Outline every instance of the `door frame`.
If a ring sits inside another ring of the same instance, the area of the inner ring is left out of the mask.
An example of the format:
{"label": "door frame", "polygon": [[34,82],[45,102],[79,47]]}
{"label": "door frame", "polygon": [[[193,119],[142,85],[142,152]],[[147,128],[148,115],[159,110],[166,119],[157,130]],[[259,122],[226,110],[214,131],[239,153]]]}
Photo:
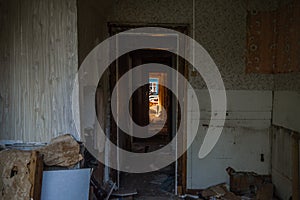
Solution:
{"label": "door frame", "polygon": [[[129,23],[109,22],[108,25],[109,32],[109,36],[112,36],[118,33],[131,29],[135,28],[148,27],[159,27],[171,29],[177,31],[186,35],[189,35],[190,31],[190,27],[189,24],[185,24],[151,23]],[[186,189],[187,177],[187,152],[185,152],[180,158],[176,160],[175,169],[175,193],[180,195],[186,193],[187,187]],[[178,56],[177,57],[177,69],[188,81],[188,73],[189,75],[188,67],[188,63],[184,61],[183,63],[179,63]],[[111,129],[110,135],[113,142],[118,143],[118,129],[115,123],[111,123]],[[118,173],[115,169],[110,169],[108,176],[112,178],[115,182],[119,183],[119,178]],[[186,121],[187,115],[187,101],[185,99],[184,103],[184,113],[180,116],[182,121]],[[186,136],[184,133],[183,144],[184,144],[183,148],[186,148],[187,140]],[[118,73],[118,63],[117,63],[111,73]],[[187,99],[187,90],[185,90],[182,98]],[[187,125],[185,122],[184,127],[184,131],[187,132]],[[117,74],[115,76],[115,80],[112,80],[117,82],[118,77]],[[176,122],[178,122],[178,114],[175,116],[177,117]],[[117,131],[114,134],[113,131]]]}

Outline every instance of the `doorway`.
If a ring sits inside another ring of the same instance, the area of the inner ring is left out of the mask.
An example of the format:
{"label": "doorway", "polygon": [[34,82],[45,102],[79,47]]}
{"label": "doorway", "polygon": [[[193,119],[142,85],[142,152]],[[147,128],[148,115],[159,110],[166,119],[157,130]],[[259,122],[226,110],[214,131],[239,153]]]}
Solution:
{"label": "doorway", "polygon": [[[159,71],[152,69],[150,64],[149,70],[148,68],[140,77],[148,80],[148,85],[141,87],[134,92],[131,99],[132,103],[132,117],[134,122],[141,126],[149,125],[147,124],[151,123],[155,124],[147,131],[155,136],[152,137],[144,138],[133,137],[132,142],[132,152],[140,152],[140,150],[133,147],[142,145],[145,153],[156,150],[170,142],[172,138],[172,124],[171,115],[177,111],[172,111],[172,93],[168,89],[163,86],[163,82],[172,81],[172,77],[171,74],[163,70]],[[148,63],[160,63],[172,67],[177,66],[171,53],[159,50],[139,50],[130,54],[130,58],[132,62],[132,67]],[[158,127],[164,127],[160,130]]]}
{"label": "doorway", "polygon": [[[151,66],[141,74],[139,78],[148,79],[148,84],[139,88],[132,94],[130,106],[131,108],[131,114],[134,122],[141,126],[145,126],[152,122],[154,126],[148,129],[148,133],[155,135],[148,138],[130,137],[129,145],[124,147],[135,153],[148,153],[160,149],[172,140],[173,136],[172,126],[177,123],[172,121],[172,115],[176,115],[176,110],[172,110],[172,94],[168,89],[164,87],[162,83],[166,81],[172,81],[172,76],[165,71],[152,70]],[[122,191],[137,190],[139,198],[143,198],[146,196],[158,196],[168,198],[175,194],[175,163],[172,164],[162,169],[157,171],[139,174],[119,172],[119,189]],[[127,58],[130,61],[125,63],[131,63],[130,68],[144,64],[151,63],[159,63],[175,68],[176,64],[174,56],[170,53],[159,50],[139,50],[129,54]],[[139,134],[133,130],[133,131],[134,136]],[[124,66],[124,61],[118,64]]]}
{"label": "doorway", "polygon": [[[121,114],[118,119],[111,119],[111,140],[121,148],[130,151],[138,153],[146,153],[154,151],[161,148],[170,142],[176,133],[177,128],[182,116],[185,117],[183,113],[178,112],[179,108],[178,102],[174,94],[169,90],[163,86],[162,82],[170,82],[177,85],[177,77],[165,71],[152,70],[151,66],[145,71],[137,78],[148,80],[148,84],[142,86],[135,91],[130,98],[129,107],[130,113],[134,122],[141,126],[146,126],[151,122],[157,125],[157,127],[164,127],[161,129],[156,129],[155,126],[150,129],[148,129],[149,133],[158,133],[153,136],[148,138],[140,138],[128,135],[117,127],[117,120],[122,120]],[[168,198],[177,194],[178,188],[182,188],[179,193],[183,191],[185,180],[185,170],[186,163],[185,158],[183,155],[179,160],[160,170],[152,172],[140,174],[128,173],[124,173],[117,170],[110,170],[110,176],[117,185],[120,190],[137,190],[140,197],[149,196]],[[176,55],[165,50],[157,49],[141,49],[126,54],[119,57],[113,65],[110,73],[111,93],[118,80],[127,72],[135,67],[143,64],[158,63],[168,66],[178,71],[186,77],[187,73],[185,62]],[[117,103],[119,108],[123,108],[128,109],[128,103],[126,106],[121,99]],[[120,96],[126,96],[131,95],[126,91],[119,91]],[[117,152],[116,155],[111,155],[111,159],[119,159]],[[175,146],[173,151],[177,151]]]}

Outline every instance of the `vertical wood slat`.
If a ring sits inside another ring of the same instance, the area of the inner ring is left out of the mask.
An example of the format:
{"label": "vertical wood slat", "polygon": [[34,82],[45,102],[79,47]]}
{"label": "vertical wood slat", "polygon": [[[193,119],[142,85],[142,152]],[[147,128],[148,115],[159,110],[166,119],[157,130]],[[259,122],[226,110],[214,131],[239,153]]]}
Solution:
{"label": "vertical wood slat", "polygon": [[72,97],[73,79],[78,68],[77,55],[77,19],[76,0],[67,1],[67,0],[58,1],[52,0],[48,1],[34,0],[30,1],[14,0],[10,1],[0,0],[0,84],[0,139],[16,139],[26,141],[40,141],[44,142],[48,141],[53,137],[66,133],[76,134],[75,125],[73,121],[71,108],[72,104]]}
{"label": "vertical wood slat", "polygon": [[41,154],[38,154],[40,153],[36,151],[32,151],[31,154],[31,158],[29,168],[30,173],[29,178],[32,185],[31,188],[30,193],[30,197],[35,200],[40,200],[41,198],[42,181],[43,173],[43,158]]}

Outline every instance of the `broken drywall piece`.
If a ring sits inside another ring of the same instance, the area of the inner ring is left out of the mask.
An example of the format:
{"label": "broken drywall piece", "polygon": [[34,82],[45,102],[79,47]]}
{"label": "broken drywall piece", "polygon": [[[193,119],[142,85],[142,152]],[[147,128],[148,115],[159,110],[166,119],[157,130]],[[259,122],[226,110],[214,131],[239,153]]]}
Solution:
{"label": "broken drywall piece", "polygon": [[66,170],[44,171],[43,175],[42,192],[42,196],[41,200],[88,200],[89,196],[89,187],[90,183],[91,169],[87,168],[87,169]]}
{"label": "broken drywall piece", "polygon": [[229,191],[228,190],[225,183],[217,185],[213,186],[212,186],[206,189],[201,192],[201,197],[202,197],[206,199],[212,199],[229,200],[241,200],[241,198],[237,196],[233,193]]}
{"label": "broken drywall piece", "polygon": [[64,134],[66,135],[59,136],[51,140],[50,144],[44,147],[38,149],[39,152],[44,155],[44,163],[48,166],[54,166],[69,167],[74,165],[83,159],[82,155],[80,153],[80,146],[76,140],[69,134]]}

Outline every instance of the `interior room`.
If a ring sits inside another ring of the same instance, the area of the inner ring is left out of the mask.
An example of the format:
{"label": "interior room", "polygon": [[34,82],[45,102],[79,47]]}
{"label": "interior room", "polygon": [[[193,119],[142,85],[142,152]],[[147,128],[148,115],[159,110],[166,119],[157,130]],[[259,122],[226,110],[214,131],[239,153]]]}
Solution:
{"label": "interior room", "polygon": [[7,200],[21,199],[48,200],[132,200],[196,199],[205,200],[217,199],[228,200],[300,200],[299,169],[300,105],[300,0],[134,0],[0,0],[0,199]]}

